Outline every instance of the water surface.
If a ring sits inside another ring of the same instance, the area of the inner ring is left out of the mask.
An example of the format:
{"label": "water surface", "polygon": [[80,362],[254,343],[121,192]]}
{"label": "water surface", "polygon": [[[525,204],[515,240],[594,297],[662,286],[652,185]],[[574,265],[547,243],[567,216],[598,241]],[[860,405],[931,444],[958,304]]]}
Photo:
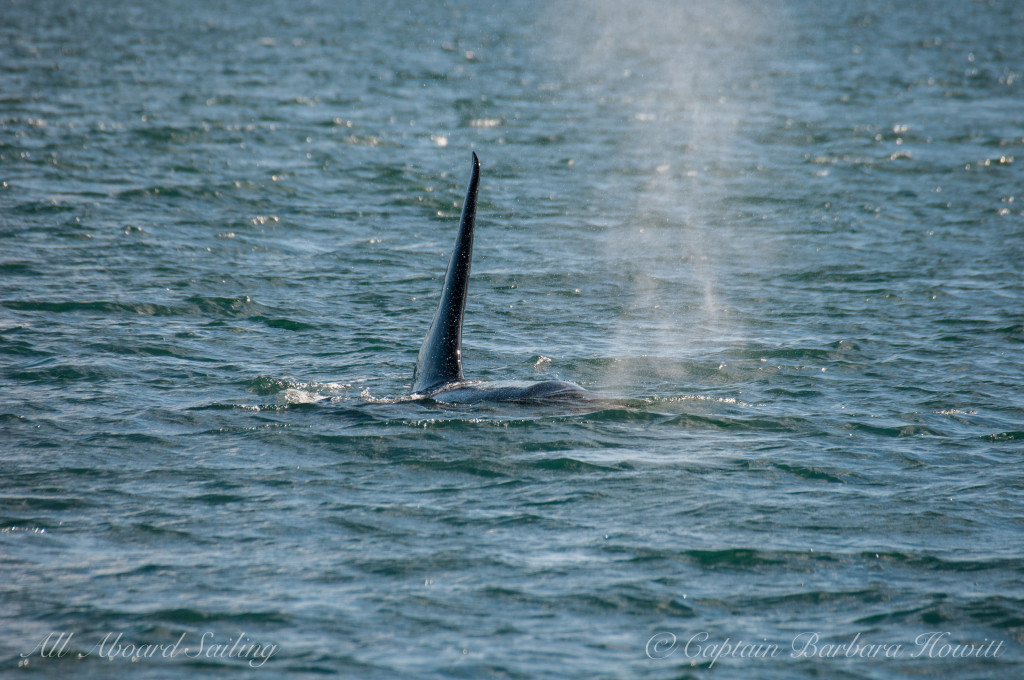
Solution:
{"label": "water surface", "polygon": [[[0,443],[1,673],[62,677],[212,678],[255,675],[380,678],[1010,677],[1021,672],[1024,635],[1021,353],[1024,342],[1022,147],[1023,8],[1016,2],[719,2],[561,3],[83,2],[3,0],[0,31]],[[420,341],[431,319],[469,174],[471,149],[484,165],[474,267],[464,337],[466,374],[479,379],[567,379],[624,402],[593,408],[405,402]],[[890,658],[861,651],[856,645],[902,645]],[[742,639],[776,654],[727,650]],[[134,645],[179,645],[169,658]]]}

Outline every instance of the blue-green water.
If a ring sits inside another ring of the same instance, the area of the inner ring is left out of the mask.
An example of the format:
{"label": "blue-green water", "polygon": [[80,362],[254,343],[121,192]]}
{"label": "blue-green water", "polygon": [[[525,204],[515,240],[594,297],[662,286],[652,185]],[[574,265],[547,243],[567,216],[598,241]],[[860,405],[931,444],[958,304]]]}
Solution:
{"label": "blue-green water", "polygon": [[[1024,6],[1016,2],[537,2],[469,3],[0,0],[0,617],[0,674],[16,677],[691,678],[1010,678],[1024,671],[1024,397],[1024,117]],[[470,378],[567,379],[626,402],[628,407],[448,406],[405,400],[418,347],[431,319],[474,151],[482,157],[483,182],[464,348]]]}

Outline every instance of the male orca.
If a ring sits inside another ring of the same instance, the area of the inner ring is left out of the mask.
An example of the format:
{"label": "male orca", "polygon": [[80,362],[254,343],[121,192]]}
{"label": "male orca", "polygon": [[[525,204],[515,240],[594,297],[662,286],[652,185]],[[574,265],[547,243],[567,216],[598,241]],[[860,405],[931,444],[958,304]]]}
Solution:
{"label": "male orca", "polygon": [[446,271],[442,293],[435,315],[421,347],[413,376],[413,393],[441,402],[463,403],[487,401],[499,402],[591,401],[600,398],[596,395],[573,383],[561,381],[468,381],[463,377],[461,348],[463,321],[471,264],[481,163],[473,152],[473,170],[453,251]]}

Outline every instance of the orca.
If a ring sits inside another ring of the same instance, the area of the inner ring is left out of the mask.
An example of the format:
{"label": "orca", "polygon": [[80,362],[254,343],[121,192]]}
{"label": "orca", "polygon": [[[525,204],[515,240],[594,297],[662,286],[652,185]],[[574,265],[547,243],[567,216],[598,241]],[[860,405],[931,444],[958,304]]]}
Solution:
{"label": "orca", "polygon": [[506,402],[594,401],[600,399],[597,395],[571,382],[551,380],[547,381],[474,381],[465,379],[462,366],[462,331],[471,265],[480,178],[480,162],[474,151],[472,173],[453,250],[445,275],[441,297],[430,327],[421,346],[413,376],[412,395],[449,403]]}

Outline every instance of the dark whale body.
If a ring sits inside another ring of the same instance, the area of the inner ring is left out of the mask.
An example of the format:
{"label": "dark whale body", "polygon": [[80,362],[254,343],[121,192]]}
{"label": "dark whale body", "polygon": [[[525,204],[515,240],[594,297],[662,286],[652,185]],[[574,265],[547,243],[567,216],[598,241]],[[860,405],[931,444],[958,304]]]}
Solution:
{"label": "dark whale body", "polygon": [[453,251],[446,271],[442,293],[435,315],[421,347],[413,376],[413,393],[438,401],[452,403],[495,402],[582,402],[598,400],[598,396],[573,383],[562,381],[468,381],[463,377],[462,362],[462,329],[471,265],[480,175],[480,163],[474,152],[472,174]]}
{"label": "dark whale body", "polygon": [[449,403],[500,402],[517,402],[521,403],[542,402],[556,403],[561,402],[581,403],[601,401],[600,397],[571,382],[552,380],[546,381],[465,381],[449,383],[436,390],[427,393],[426,396],[436,401]]}

